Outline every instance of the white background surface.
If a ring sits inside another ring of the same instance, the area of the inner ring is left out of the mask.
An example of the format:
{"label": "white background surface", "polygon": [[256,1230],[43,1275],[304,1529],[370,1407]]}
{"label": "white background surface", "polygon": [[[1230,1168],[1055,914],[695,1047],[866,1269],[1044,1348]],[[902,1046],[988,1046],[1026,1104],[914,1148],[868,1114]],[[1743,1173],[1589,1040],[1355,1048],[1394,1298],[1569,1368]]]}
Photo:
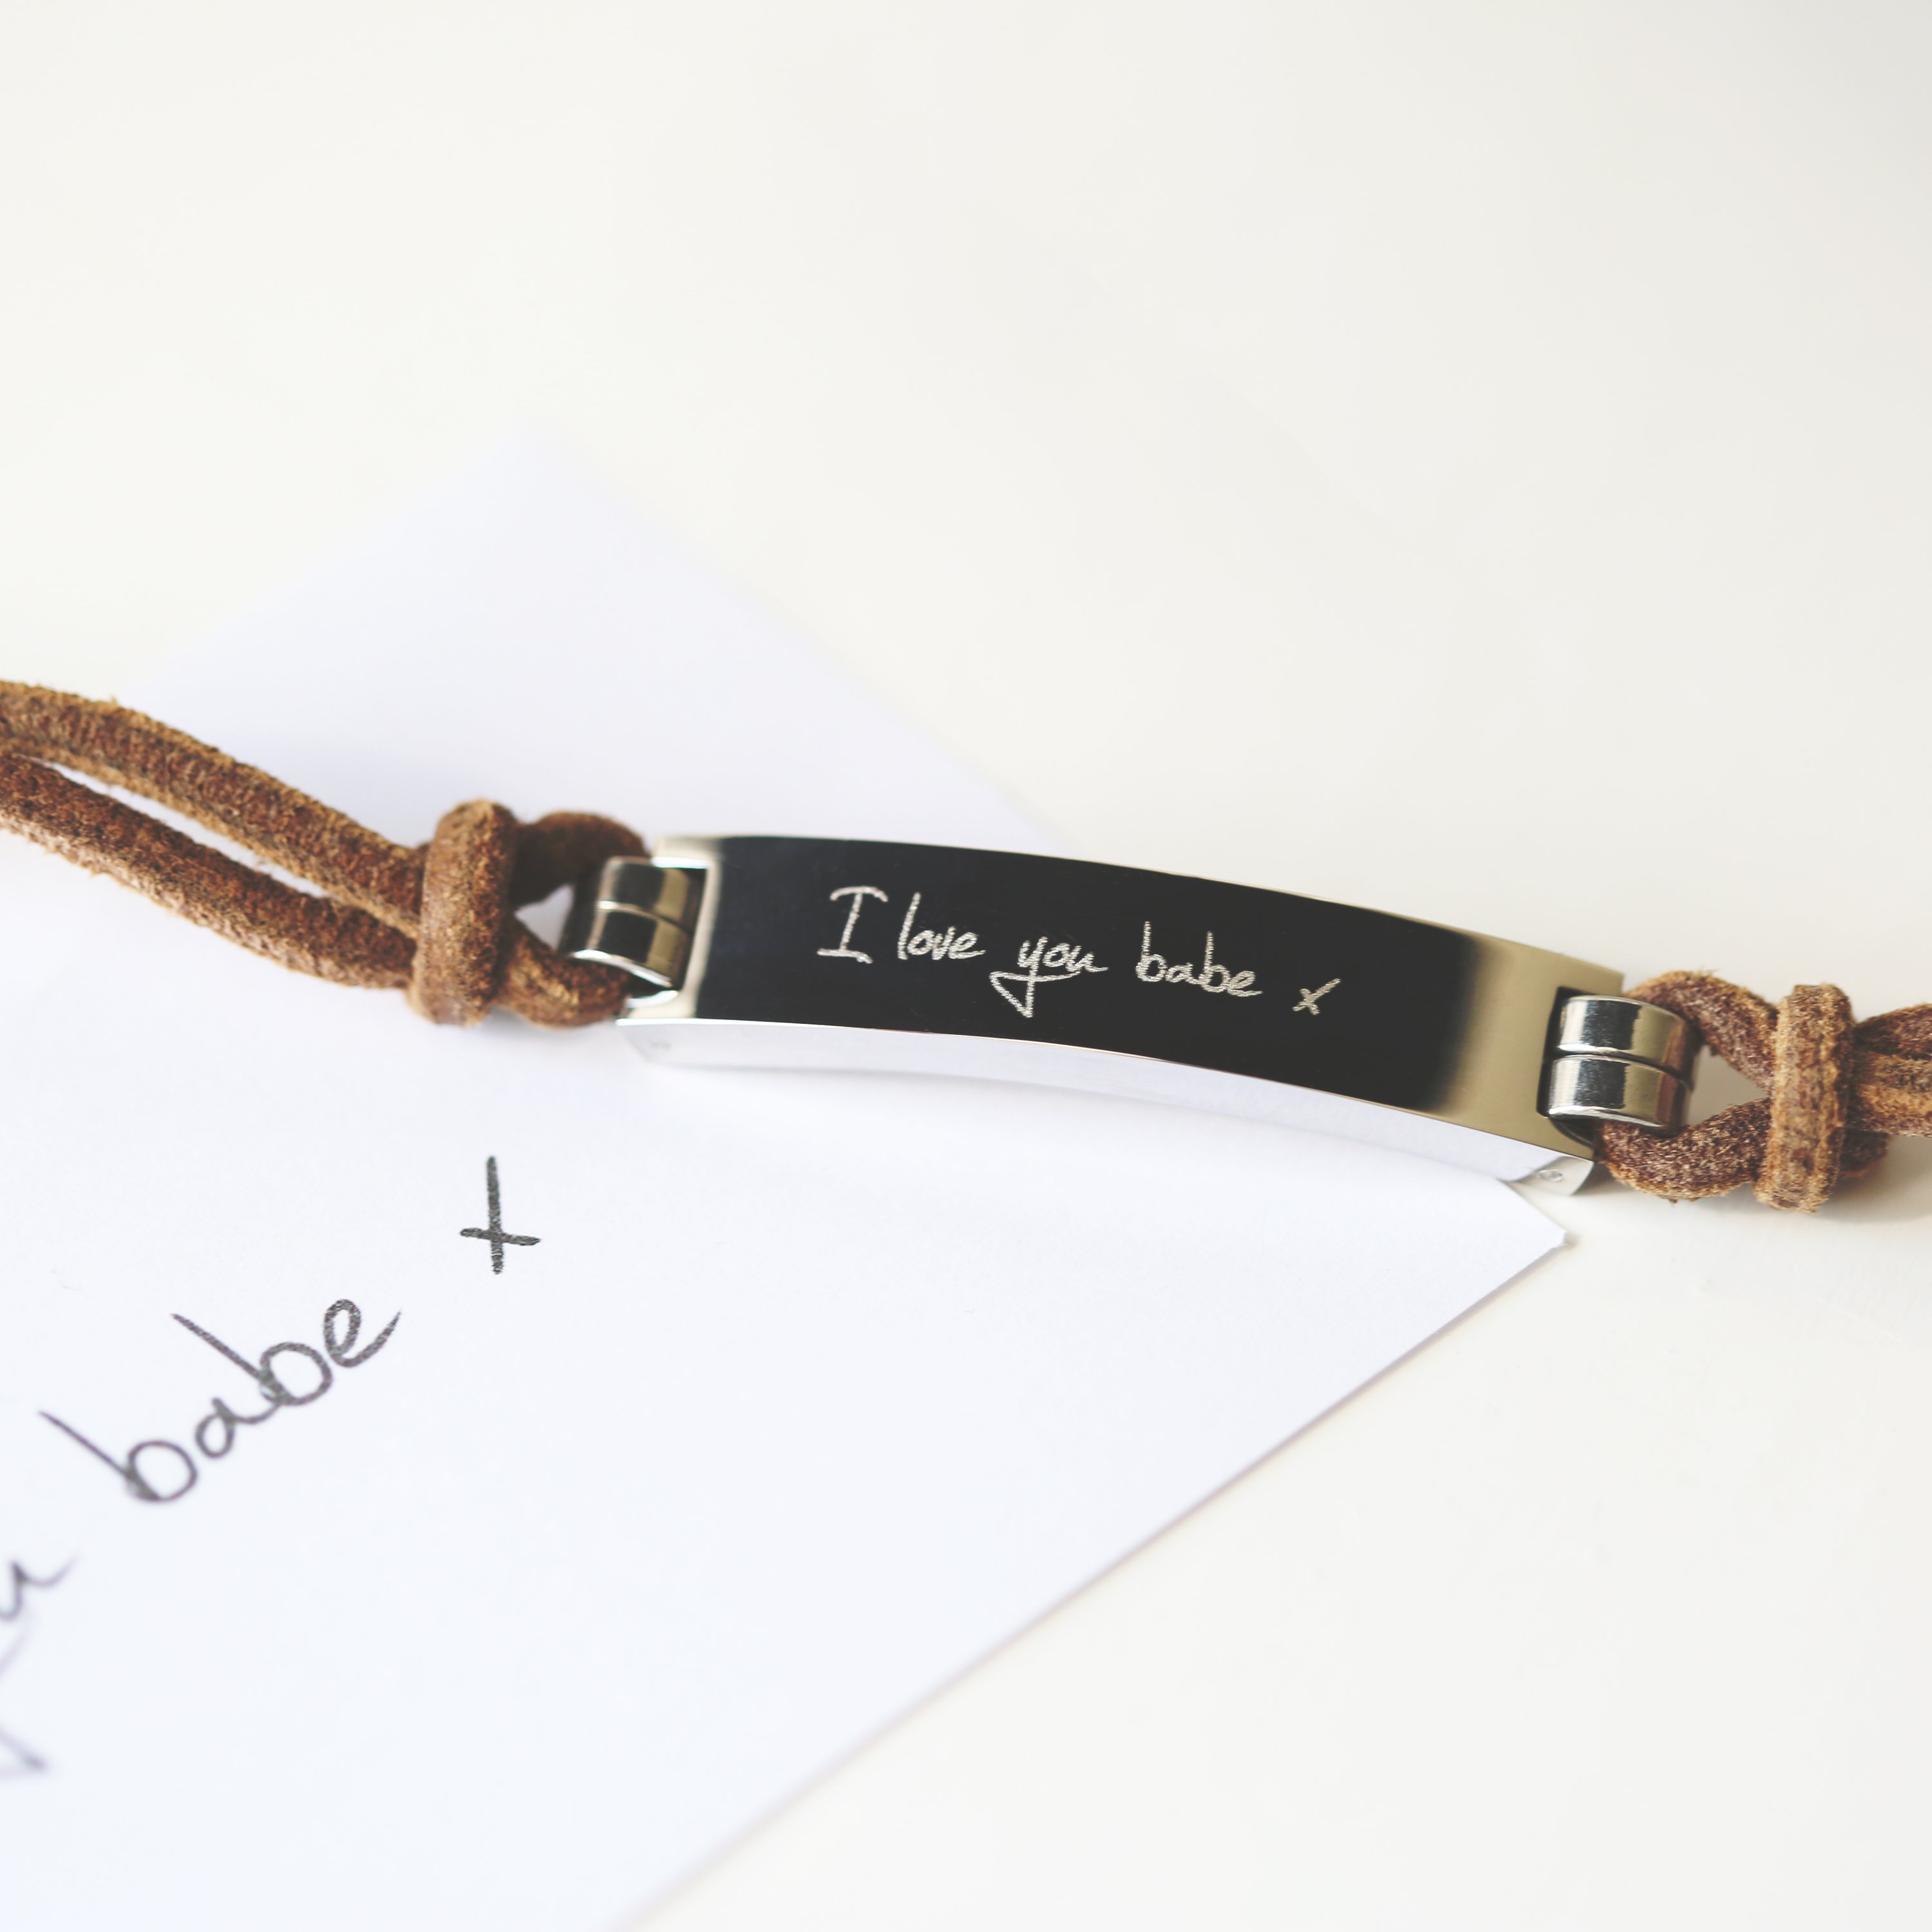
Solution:
{"label": "white background surface", "polygon": [[[1932,993],[1922,765],[1931,368],[1926,16],[1904,6],[118,6],[12,4],[0,20],[0,671],[104,690],[268,586],[374,512],[519,423],[549,430],[1093,855],[1247,878],[1484,928],[1642,971],[1706,964],[1768,992],[1828,976],[1866,1012]],[[1811,1223],[1592,1192],[1556,1210],[1580,1240],[776,1820],[663,1916],[668,1927],[1907,1925],[1922,1923],[1932,1432],[1932,1161],[1906,1148],[1882,1178]]]}

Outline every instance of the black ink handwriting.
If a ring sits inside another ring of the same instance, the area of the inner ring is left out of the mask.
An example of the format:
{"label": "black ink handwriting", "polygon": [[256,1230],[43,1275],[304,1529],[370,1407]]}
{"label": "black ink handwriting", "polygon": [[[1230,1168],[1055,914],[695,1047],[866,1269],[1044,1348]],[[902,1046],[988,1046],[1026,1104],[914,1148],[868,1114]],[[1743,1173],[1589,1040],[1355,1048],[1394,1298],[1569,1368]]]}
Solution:
{"label": "black ink handwriting", "polygon": [[31,1588],[45,1592],[57,1586],[68,1574],[72,1564],[64,1565],[50,1576],[44,1577],[33,1576],[17,1560],[9,1562],[7,1589],[8,1600],[0,1604],[0,1622],[10,1622],[17,1620],[27,1608],[26,1592]]}
{"label": "black ink handwriting", "polygon": [[[46,1577],[32,1574],[16,1559],[9,1562],[6,1601],[0,1604],[0,1623],[20,1622],[28,1609],[28,1590],[49,1591],[59,1583],[73,1567],[70,1562]],[[45,1772],[47,1762],[18,1737],[0,1728],[0,1780]],[[26,1645],[26,1634],[24,1629],[0,1654],[0,1674],[4,1674]]]}
{"label": "black ink handwriting", "polygon": [[[363,1349],[356,1351],[363,1318],[356,1304],[344,1298],[332,1304],[322,1317],[321,1351],[303,1342],[286,1341],[272,1345],[253,1360],[187,1317],[177,1314],[173,1318],[250,1377],[263,1404],[252,1413],[239,1413],[222,1397],[213,1397],[210,1410],[194,1426],[190,1438],[207,1461],[220,1460],[232,1450],[240,1430],[259,1426],[282,1408],[304,1406],[320,1399],[334,1385],[334,1370],[359,1367],[386,1345],[400,1319],[398,1313]],[[194,1455],[178,1443],[165,1438],[147,1438],[136,1443],[123,1459],[118,1459],[58,1416],[42,1411],[43,1418],[122,1477],[126,1492],[137,1502],[164,1503],[178,1500],[195,1486],[200,1472]],[[292,1390],[274,1366],[278,1358],[292,1355],[308,1361],[320,1378],[312,1388]]]}
{"label": "black ink handwriting", "polygon": [[490,1246],[493,1272],[500,1274],[503,1271],[505,1246],[512,1245],[535,1246],[539,1244],[540,1238],[504,1232],[502,1224],[500,1192],[496,1160],[493,1155],[485,1162],[489,1225],[485,1228],[468,1228],[458,1231],[462,1236],[488,1240]]}

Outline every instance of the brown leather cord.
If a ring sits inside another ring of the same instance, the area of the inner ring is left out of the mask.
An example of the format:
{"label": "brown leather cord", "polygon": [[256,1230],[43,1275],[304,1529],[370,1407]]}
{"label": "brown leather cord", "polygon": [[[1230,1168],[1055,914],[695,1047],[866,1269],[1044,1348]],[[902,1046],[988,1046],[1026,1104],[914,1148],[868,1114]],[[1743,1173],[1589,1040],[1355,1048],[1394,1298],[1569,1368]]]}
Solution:
{"label": "brown leather cord", "polygon": [[[107,874],[165,907],[286,966],[344,985],[404,989],[416,1010],[440,1023],[472,1024],[497,1005],[542,1026],[579,1026],[614,1016],[632,988],[622,972],[568,958],[538,939],[514,916],[608,856],[644,855],[644,842],[623,825],[587,814],[558,813],[523,826],[503,807],[480,800],[446,814],[427,847],[406,849],[222,752],[126,708],[30,686],[0,682],[0,824],[88,868]],[[320,896],[298,890],[53,769],[58,765],[164,806],[320,889]]]}
{"label": "brown leather cord", "polygon": [[1707,974],[1668,973],[1633,988],[1628,996],[1675,1011],[1700,1030],[1706,1043],[1744,1076],[1768,1089],[1768,1098],[1738,1105],[1668,1138],[1624,1124],[1606,1123],[1599,1129],[1599,1154],[1610,1173],[1628,1185],[1678,1202],[1700,1198],[1748,1184],[1766,1205],[1814,1212],[1844,1180],[1869,1172],[1884,1156],[1888,1135],[1932,1136],[1932,1004],[1904,1008],[1854,1024],[1846,997],[1834,986],[1799,986],[1778,1006],[1745,989]]}

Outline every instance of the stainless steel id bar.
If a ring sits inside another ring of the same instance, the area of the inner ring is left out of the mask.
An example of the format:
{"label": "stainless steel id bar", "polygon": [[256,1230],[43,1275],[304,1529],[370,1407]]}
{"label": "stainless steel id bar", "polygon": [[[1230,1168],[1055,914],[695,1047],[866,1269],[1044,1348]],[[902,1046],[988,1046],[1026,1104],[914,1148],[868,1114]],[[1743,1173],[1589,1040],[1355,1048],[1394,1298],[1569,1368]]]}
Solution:
{"label": "stainless steel id bar", "polygon": [[[618,1022],[652,1059],[672,1064],[880,1070],[988,1076],[1185,1104],[1375,1142],[1502,1177],[1574,1185],[1589,1167],[1588,1122],[1607,1117],[1672,1126],[1643,1112],[1683,1073],[1695,1045],[1679,1021],[1620,998],[1618,974],[1552,952],[1360,908],[1232,884],[1056,858],[940,847],[772,837],[668,839],[649,862],[617,860],[581,888],[569,936],[584,956],[632,965],[640,991]],[[1612,1085],[1639,1111],[1618,1112],[1604,1100]],[[1670,1070],[1661,1083],[1630,1076],[1654,1063]],[[1574,1131],[1550,1117],[1575,1102]],[[1597,1077],[1591,1070],[1613,1064],[1627,1078]]]}

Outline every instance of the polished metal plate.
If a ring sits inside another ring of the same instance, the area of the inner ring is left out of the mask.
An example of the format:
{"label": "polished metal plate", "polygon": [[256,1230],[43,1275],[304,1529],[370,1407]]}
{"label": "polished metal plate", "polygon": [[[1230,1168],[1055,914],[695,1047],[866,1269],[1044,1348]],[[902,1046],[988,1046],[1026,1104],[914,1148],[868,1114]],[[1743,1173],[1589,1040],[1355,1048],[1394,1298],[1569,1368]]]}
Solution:
{"label": "polished metal plate", "polygon": [[[868,842],[746,837],[665,841],[654,868],[689,880],[674,890],[652,885],[654,914],[690,937],[681,985],[640,993],[619,1024],[648,1056],[669,1064],[859,1069],[979,1075],[1175,1102],[1363,1138],[1501,1176],[1574,1184],[1588,1167],[1589,1144],[1544,1113],[1546,1071],[1564,1002],[1577,994],[1616,994],[1621,977],[1611,970],[1532,947],[1365,909],[1238,885],[1041,856]],[[605,885],[585,897],[620,909],[623,888]]]}

